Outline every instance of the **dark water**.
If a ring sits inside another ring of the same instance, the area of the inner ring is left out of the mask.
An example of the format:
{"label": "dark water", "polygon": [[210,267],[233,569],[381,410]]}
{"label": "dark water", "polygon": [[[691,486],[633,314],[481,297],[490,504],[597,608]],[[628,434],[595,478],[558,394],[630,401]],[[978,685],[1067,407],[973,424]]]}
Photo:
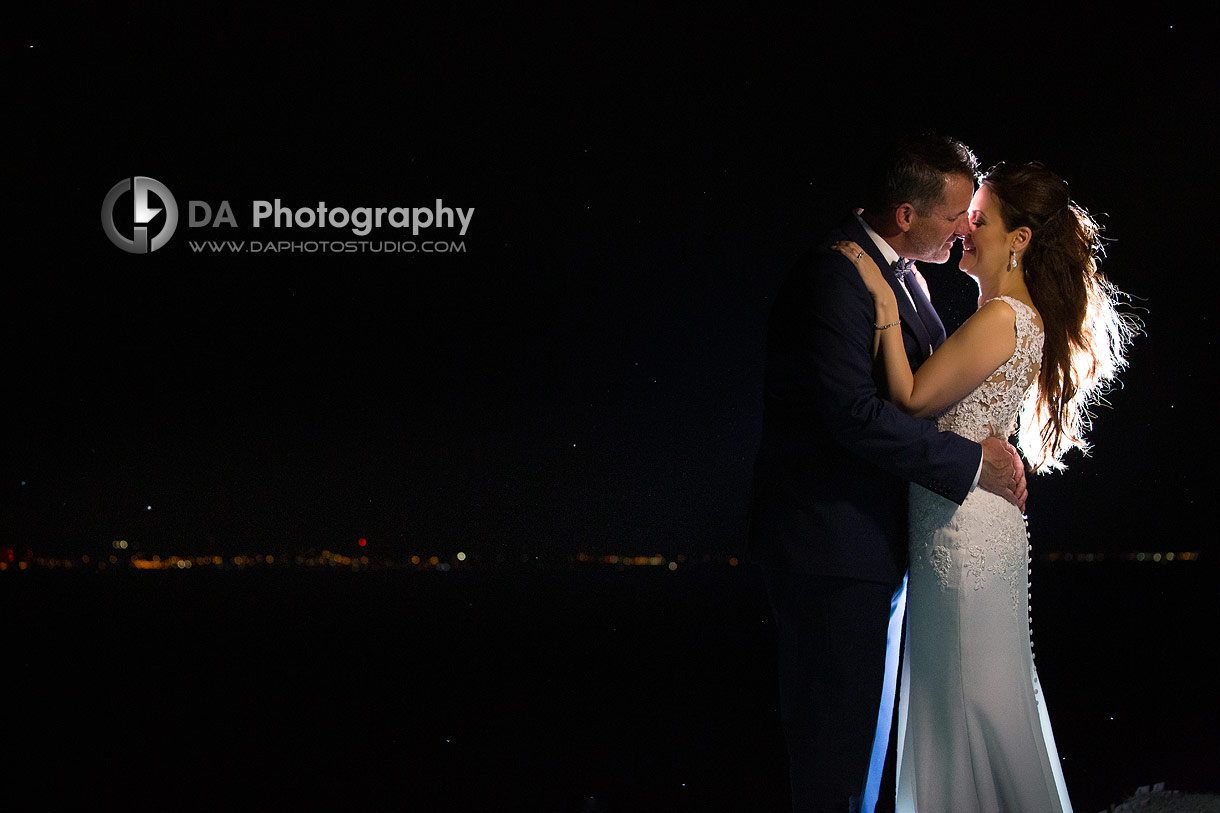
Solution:
{"label": "dark water", "polygon": [[[11,781],[31,789],[41,808],[90,807],[106,801],[125,810],[308,809],[333,810],[780,811],[787,800],[773,676],[773,642],[766,603],[747,569],[723,567],[662,568],[359,573],[285,571],[11,571],[0,574],[5,629],[3,751]],[[1218,583],[1212,564],[1035,564],[1033,607],[1039,668],[1074,805],[1083,813],[1103,810],[1145,784],[1161,781],[1178,790],[1220,790],[1220,704],[1209,665],[1218,645],[1212,605]]]}

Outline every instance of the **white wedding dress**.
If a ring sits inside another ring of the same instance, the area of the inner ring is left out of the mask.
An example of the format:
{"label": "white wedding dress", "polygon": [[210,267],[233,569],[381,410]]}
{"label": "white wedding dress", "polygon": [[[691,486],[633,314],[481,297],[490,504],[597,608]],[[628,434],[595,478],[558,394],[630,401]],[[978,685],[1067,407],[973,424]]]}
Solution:
{"label": "white wedding dress", "polygon": [[[1034,662],[1030,631],[1028,574],[1031,550],[1025,521],[1019,509],[998,496],[976,487],[961,506],[912,484],[907,629],[899,714],[897,810],[927,813],[969,813],[999,811],[1050,813],[1071,809]],[[1016,348],[1012,357],[975,391],[938,418],[939,427],[978,441],[991,435],[1010,436],[1023,399],[1037,377],[1044,339],[1027,304],[1002,296],[1016,313]]]}

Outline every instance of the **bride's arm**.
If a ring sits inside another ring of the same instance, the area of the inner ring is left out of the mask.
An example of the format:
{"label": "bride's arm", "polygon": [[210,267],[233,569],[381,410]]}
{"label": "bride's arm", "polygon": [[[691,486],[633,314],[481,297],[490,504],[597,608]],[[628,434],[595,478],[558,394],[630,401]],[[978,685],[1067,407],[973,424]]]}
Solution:
{"label": "bride's arm", "polygon": [[876,311],[875,332],[878,338],[874,346],[881,355],[891,400],[907,413],[930,418],[969,394],[1011,356],[1015,348],[1015,316],[1010,306],[997,302],[990,302],[978,311],[947,339],[915,373],[911,372],[902,337],[899,312],[894,291],[882,276],[875,262],[853,242],[835,244],[835,248],[852,261],[873,298]]}

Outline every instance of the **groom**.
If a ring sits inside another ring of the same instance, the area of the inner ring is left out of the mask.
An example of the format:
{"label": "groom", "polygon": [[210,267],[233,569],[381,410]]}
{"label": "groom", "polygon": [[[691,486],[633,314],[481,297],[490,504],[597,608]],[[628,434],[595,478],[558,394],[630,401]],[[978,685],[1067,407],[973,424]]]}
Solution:
{"label": "groom", "polygon": [[[798,263],[778,292],[769,323],[762,440],[756,461],[750,520],[749,556],[762,572],[776,620],[779,651],[781,716],[787,745],[794,812],[861,810],[876,730],[883,750],[893,707],[896,656],[886,659],[887,637],[897,647],[907,556],[907,488],[910,480],[960,504],[973,487],[982,487],[1024,506],[1024,471],[1013,448],[998,438],[978,444],[905,414],[884,399],[873,366],[874,304],[853,266],[844,257],[823,247]],[[879,164],[868,184],[864,209],[850,215],[825,243],[854,240],[884,269],[903,259],[946,262],[955,241],[966,233],[977,163],[969,148],[950,139],[930,135],[899,144]],[[916,272],[903,282],[890,275],[901,309],[901,327],[911,367],[915,370],[946,337]]]}

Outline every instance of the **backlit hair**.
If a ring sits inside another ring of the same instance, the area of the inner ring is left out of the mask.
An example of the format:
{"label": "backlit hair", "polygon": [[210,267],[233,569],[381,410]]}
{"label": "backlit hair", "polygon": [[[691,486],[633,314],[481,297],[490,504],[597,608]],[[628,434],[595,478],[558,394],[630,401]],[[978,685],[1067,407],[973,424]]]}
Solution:
{"label": "backlit hair", "polygon": [[999,164],[981,176],[980,183],[990,188],[1007,231],[1028,227],[1032,234],[1021,260],[1029,293],[1044,322],[1045,344],[1037,384],[1021,408],[1019,447],[1036,472],[1064,468],[1062,456],[1073,447],[1089,452],[1083,435],[1091,427],[1092,407],[1101,402],[1126,365],[1126,351],[1141,327],[1139,320],[1118,308],[1125,297],[1100,271],[1101,228],[1086,210],[1072,201],[1065,182],[1039,162],[1018,165]]}

